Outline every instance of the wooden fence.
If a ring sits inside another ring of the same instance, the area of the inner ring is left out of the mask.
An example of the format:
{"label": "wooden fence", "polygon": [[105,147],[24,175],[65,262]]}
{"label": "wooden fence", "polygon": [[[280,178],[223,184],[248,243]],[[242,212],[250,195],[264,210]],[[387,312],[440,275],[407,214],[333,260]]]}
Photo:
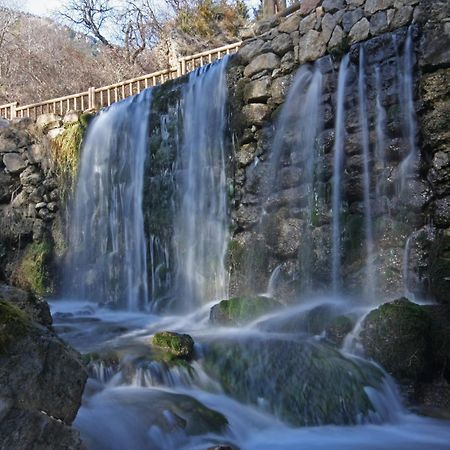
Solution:
{"label": "wooden fence", "polygon": [[113,103],[138,93],[147,88],[152,87],[177,78],[197,68],[210,63],[227,55],[237,52],[241,45],[241,41],[178,59],[176,67],[156,72],[100,88],[91,87],[85,92],[52,99],[37,103],[21,106],[17,102],[0,105],[0,117],[8,119],[29,117],[36,118],[39,114],[52,113],[62,115],[71,110],[85,110],[106,107]]}

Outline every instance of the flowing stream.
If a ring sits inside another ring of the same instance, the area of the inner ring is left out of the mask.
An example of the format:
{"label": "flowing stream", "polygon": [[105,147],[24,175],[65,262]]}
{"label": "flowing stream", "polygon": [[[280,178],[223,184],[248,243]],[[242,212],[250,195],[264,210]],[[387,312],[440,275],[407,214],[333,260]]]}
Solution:
{"label": "flowing stream", "polygon": [[[380,71],[376,68],[372,81],[375,90],[371,123],[367,93],[370,73],[361,47],[358,76],[358,115],[362,138],[361,147],[362,201],[365,294],[357,299],[344,295],[343,250],[346,150],[346,99],[351,69],[349,55],[343,57],[337,77],[331,193],[327,196],[320,190],[323,175],[317,141],[325,125],[321,98],[324,78],[320,64],[301,66],[281,112],[272,144],[269,184],[274,191],[282,189],[285,161],[292,163],[304,195],[303,210],[299,212],[294,203],[286,206],[295,217],[302,219],[302,238],[306,243],[297,256],[304,275],[302,300],[242,324],[225,326],[210,321],[210,309],[228,295],[228,275],[225,263],[230,223],[227,181],[227,99],[226,76],[227,59],[191,73],[182,89],[178,113],[183,121],[176,135],[181,137],[173,164],[171,242],[145,231],[143,203],[153,90],[147,90],[100,113],[91,125],[84,146],[70,236],[70,252],[66,274],[66,298],[51,303],[55,329],[60,336],[84,354],[90,375],[75,425],[90,450],[193,449],[204,450],[227,444],[244,450],[279,449],[362,449],[441,450],[450,448],[450,428],[446,422],[417,416],[406,410],[394,381],[378,366],[362,357],[358,339],[362,320],[375,304],[377,242],[373,225],[374,207],[385,193],[382,172],[387,164],[384,151],[385,110],[382,103]],[[314,284],[313,239],[318,207],[330,210],[330,234],[328,294],[319,296]],[[169,360],[150,344],[155,333],[165,330],[190,334],[195,343],[192,361]],[[413,142],[411,76],[402,79],[401,96],[405,98],[405,132]],[[349,317],[354,330],[334,345],[330,345],[330,326],[336,318]],[[155,314],[152,302],[167,279],[171,284],[172,300],[162,314]],[[283,282],[282,263],[274,267],[265,295],[272,295]],[[399,169],[406,181],[416,149],[411,147]],[[411,71],[411,38],[408,34],[404,55],[397,57]],[[375,122],[376,146],[369,145],[370,125]],[[271,191],[264,196],[269,204]]]}

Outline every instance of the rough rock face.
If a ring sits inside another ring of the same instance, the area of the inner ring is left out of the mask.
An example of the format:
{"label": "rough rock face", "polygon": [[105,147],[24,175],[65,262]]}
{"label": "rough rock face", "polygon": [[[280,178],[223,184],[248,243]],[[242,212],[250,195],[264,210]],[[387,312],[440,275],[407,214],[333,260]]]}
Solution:
{"label": "rough rock face", "polygon": [[[449,2],[415,1],[411,2],[359,0],[319,2],[280,21],[269,21],[255,29],[259,34],[247,37],[229,69],[230,104],[233,131],[237,138],[232,211],[234,230],[227,257],[230,269],[230,295],[255,294],[265,290],[276,267],[287,290],[280,296],[296,298],[302,291],[303,268],[299,257],[309,245],[312,256],[313,289],[327,289],[329,285],[331,242],[331,211],[329,205],[318,207],[313,216],[313,232],[306,233],[307,225],[302,219],[306,191],[302,187],[301,161],[286,158],[279,176],[279,190],[268,198],[267,194],[272,188],[268,165],[277,117],[296,70],[303,62],[318,61],[323,75],[323,97],[321,101],[325,125],[317,144],[320,149],[323,185],[321,189],[330,195],[333,160],[334,127],[336,111],[335,96],[339,61],[345,52],[350,54],[346,107],[347,111],[345,153],[343,240],[342,244],[344,284],[351,293],[359,292],[364,283],[363,187],[361,147],[362,136],[358,124],[358,57],[361,47],[365,47],[366,65],[372,73],[378,68],[381,82],[381,103],[385,110],[387,168],[383,176],[386,181],[385,198],[373,203],[374,231],[377,241],[378,293],[386,298],[403,294],[405,286],[417,296],[435,299],[442,303],[449,301],[450,275],[448,235],[450,226],[449,156],[450,140],[449,128],[450,106],[449,75],[450,57],[447,43],[450,30],[446,23],[450,15]],[[395,199],[400,172],[400,164],[410,145],[406,139],[396,89],[395,59],[403,44],[410,24],[414,50],[412,86],[417,123],[417,141],[420,154],[415,178],[408,181],[410,195],[400,201]],[[375,147],[375,117],[371,115],[369,139],[372,152]],[[368,105],[375,103],[376,85],[369,87]],[[370,163],[374,173],[381,173],[375,157]],[[390,217],[383,216],[381,206],[388,205]],[[277,65],[259,64],[260,60],[276,63],[275,55],[280,59]]]}
{"label": "rough rock face", "polygon": [[448,368],[450,360],[450,308],[446,305],[427,305],[421,306],[410,302],[405,298],[385,304],[374,310],[365,318],[360,336],[366,355],[380,364],[399,381],[406,392],[412,404],[421,408],[428,413],[439,416],[443,410],[448,414],[450,402],[450,373]]}
{"label": "rough rock face", "polygon": [[374,408],[366,394],[365,387],[369,386],[380,388],[383,381],[383,373],[376,367],[368,363],[360,363],[344,357],[338,351],[320,343],[308,341],[299,341],[276,336],[269,338],[250,338],[243,340],[226,339],[208,344],[205,350],[205,369],[219,379],[225,391],[241,401],[258,404],[264,399],[263,407],[294,426],[307,426],[330,423],[339,424],[347,424],[356,423],[359,417],[368,415]]}
{"label": "rough rock face", "polygon": [[70,428],[79,408],[87,374],[79,354],[70,348],[57,337],[50,327],[51,320],[46,304],[31,297],[23,291],[2,285],[0,292],[0,435],[1,448],[10,450],[32,448],[37,450],[52,449],[79,449],[83,448],[77,432]]}

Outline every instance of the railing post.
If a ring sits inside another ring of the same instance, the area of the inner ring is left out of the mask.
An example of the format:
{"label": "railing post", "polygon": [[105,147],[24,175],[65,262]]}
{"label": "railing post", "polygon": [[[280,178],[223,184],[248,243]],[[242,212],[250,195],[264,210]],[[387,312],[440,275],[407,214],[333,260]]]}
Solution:
{"label": "railing post", "polygon": [[181,60],[181,75],[185,75],[186,73],[186,61],[183,57]]}
{"label": "railing post", "polygon": [[17,116],[17,110],[18,102],[15,102],[11,104],[11,110],[10,108],[11,114],[11,119],[16,118]]}
{"label": "railing post", "polygon": [[96,108],[95,101],[95,87],[90,87],[88,90],[88,109],[94,109]]}

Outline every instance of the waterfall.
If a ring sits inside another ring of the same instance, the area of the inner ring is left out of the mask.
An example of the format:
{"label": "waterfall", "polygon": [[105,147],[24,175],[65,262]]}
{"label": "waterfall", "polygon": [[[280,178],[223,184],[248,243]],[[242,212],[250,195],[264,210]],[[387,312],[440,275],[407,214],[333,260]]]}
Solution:
{"label": "waterfall", "polygon": [[346,91],[347,73],[349,62],[349,57],[347,53],[343,58],[340,64],[338,80],[338,87],[336,105],[335,134],[333,165],[333,180],[332,203],[332,210],[333,214],[332,223],[332,288],[335,294],[339,293],[341,286],[341,225],[342,179],[344,152],[345,124],[345,101]]}
{"label": "waterfall", "polygon": [[191,73],[183,93],[183,137],[176,164],[179,175],[177,179],[177,188],[179,204],[175,219],[173,241],[177,266],[175,277],[175,296],[180,297],[184,309],[189,309],[196,305],[215,299],[227,298],[227,274],[224,262],[228,241],[227,185],[226,180],[225,161],[226,103],[227,98],[226,75],[227,58],[219,62],[199,69]]}
{"label": "waterfall", "polygon": [[305,222],[302,239],[302,251],[299,256],[302,269],[302,283],[303,291],[312,289],[312,239],[313,217],[316,206],[315,189],[317,162],[316,140],[323,127],[323,121],[321,104],[319,100],[322,94],[322,75],[318,63],[313,66],[305,65],[300,68],[290,89],[278,121],[274,138],[270,160],[270,181],[267,187],[279,189],[283,181],[281,171],[285,163],[285,159],[289,159],[292,164],[300,163],[301,167],[296,168],[299,174],[301,186],[305,186],[306,200],[306,209],[302,216]]}
{"label": "waterfall", "polygon": [[146,251],[142,205],[144,166],[148,145],[148,130],[152,91],[147,89],[140,94],[113,105],[108,109],[101,111],[90,126],[83,146],[81,164],[69,234],[69,264],[66,270],[66,288],[72,296],[104,303],[110,303],[135,310],[145,305],[148,298]]}
{"label": "waterfall", "polygon": [[364,45],[360,47],[359,61],[358,93],[359,99],[359,115],[362,141],[363,165],[364,210],[364,221],[366,248],[366,293],[369,299],[373,299],[375,292],[375,272],[373,263],[374,251],[374,246],[372,218],[371,196],[370,163],[369,140],[369,130],[367,104],[365,62]]}
{"label": "waterfall", "polygon": [[397,67],[398,73],[397,77],[399,85],[399,103],[401,112],[403,136],[408,146],[408,151],[400,165],[400,193],[403,197],[407,195],[407,182],[414,173],[417,156],[416,129],[416,116],[414,104],[413,77],[413,60],[414,56],[413,51],[412,28],[409,28],[404,46],[404,52],[402,57],[398,56],[398,62]]}
{"label": "waterfall", "polygon": [[378,65],[375,69],[376,85],[376,136],[377,140],[375,153],[376,159],[376,168],[379,172],[379,176],[377,177],[376,194],[377,204],[382,212],[384,212],[384,206],[381,201],[382,197],[386,194],[386,181],[387,175],[385,172],[387,166],[385,145],[386,145],[385,129],[387,116],[386,111],[382,103],[382,90],[380,68]]}

